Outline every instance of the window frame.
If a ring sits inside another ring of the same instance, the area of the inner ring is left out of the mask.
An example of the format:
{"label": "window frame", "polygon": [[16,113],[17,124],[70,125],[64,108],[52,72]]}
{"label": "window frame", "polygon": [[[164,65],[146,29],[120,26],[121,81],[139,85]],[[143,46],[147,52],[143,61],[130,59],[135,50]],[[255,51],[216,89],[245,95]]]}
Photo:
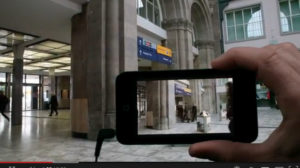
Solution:
{"label": "window frame", "polygon": [[[159,27],[162,27],[162,12],[159,0],[151,0],[154,2],[152,2],[149,0],[145,0],[145,4],[143,4],[145,9],[145,15],[146,15],[145,17],[141,15],[139,6],[139,0],[136,0],[137,11],[137,15],[142,17],[143,18],[144,18],[155,25]],[[148,15],[148,3],[152,5],[152,18],[150,19]],[[157,21],[155,17],[155,10],[158,9],[159,13],[159,24],[155,24],[157,23]],[[157,5],[157,6],[155,5],[156,3]]]}
{"label": "window frame", "polygon": [[[282,35],[299,34],[300,32],[300,30],[296,31],[294,31],[294,28],[292,18],[294,16],[300,16],[300,12],[299,14],[293,14],[291,8],[291,0],[278,0],[277,2],[278,12],[279,24],[280,30],[280,34]],[[288,19],[288,24],[289,26],[289,22],[290,20],[291,27],[288,28],[293,30],[287,32],[283,32],[282,25],[282,18],[284,17],[281,17],[281,8],[280,3],[286,1],[288,2],[289,10],[289,14],[291,15],[286,16],[287,21]],[[300,0],[298,0],[299,2],[300,4]]]}
{"label": "window frame", "polygon": [[[229,9],[223,12],[224,20],[223,28],[225,37],[226,38],[225,43],[225,44],[242,42],[256,40],[262,39],[266,38],[265,23],[263,7],[264,6],[260,3],[256,3],[258,4],[252,4],[242,7],[231,9]],[[262,35],[260,36],[248,38],[247,35],[247,33],[245,29],[245,25],[247,25],[250,23],[245,23],[244,19],[244,11],[248,9],[250,9],[252,15],[252,10],[257,7],[259,7],[261,12],[261,27]],[[238,39],[237,38],[237,32],[236,30],[237,26],[240,26],[243,25],[244,34],[244,38],[242,40]],[[239,25],[236,24],[235,13],[237,11],[242,11],[242,14],[243,24],[239,24]],[[228,27],[230,27],[234,28],[235,32],[235,40],[229,40],[228,29]],[[232,13],[233,15],[233,26],[228,26],[227,15],[228,13]]]}

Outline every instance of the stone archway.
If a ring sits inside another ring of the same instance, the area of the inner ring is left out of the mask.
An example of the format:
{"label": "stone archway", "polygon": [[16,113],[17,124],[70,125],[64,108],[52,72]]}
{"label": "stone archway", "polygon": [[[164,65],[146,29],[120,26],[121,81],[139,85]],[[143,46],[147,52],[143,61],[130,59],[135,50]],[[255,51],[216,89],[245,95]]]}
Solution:
{"label": "stone archway", "polygon": [[[208,4],[205,3],[205,1],[198,0],[194,0],[194,1],[191,7],[191,20],[193,24],[193,34],[194,38],[193,45],[198,49],[199,55],[195,56],[194,61],[194,67],[198,69],[205,69],[211,67],[210,63],[215,56],[214,47],[214,39],[211,22],[210,13],[208,9]],[[213,112],[217,111],[216,104],[216,84],[215,80],[204,80],[201,82],[196,82],[193,84],[195,89],[198,94],[193,97],[193,103],[198,106],[200,111],[205,111],[209,113],[213,113]],[[204,90],[203,92],[200,90]]]}
{"label": "stone archway", "polygon": [[192,44],[192,31],[193,25],[191,21],[189,15],[190,17],[189,1],[185,0],[178,0],[174,1],[168,0],[160,0],[161,4],[163,16],[162,26],[167,32],[168,39],[167,40],[167,46],[173,50],[173,59],[174,63],[171,67],[171,69],[194,69],[193,63]]}
{"label": "stone archway", "polygon": [[199,51],[199,56],[195,58],[194,64],[195,68],[199,68],[201,69],[206,68],[210,68],[210,63],[211,61],[214,57],[214,42],[213,37],[212,26],[207,5],[203,1],[195,0],[191,7],[191,20],[193,24],[193,33],[195,38],[194,40],[194,44],[193,44]]}

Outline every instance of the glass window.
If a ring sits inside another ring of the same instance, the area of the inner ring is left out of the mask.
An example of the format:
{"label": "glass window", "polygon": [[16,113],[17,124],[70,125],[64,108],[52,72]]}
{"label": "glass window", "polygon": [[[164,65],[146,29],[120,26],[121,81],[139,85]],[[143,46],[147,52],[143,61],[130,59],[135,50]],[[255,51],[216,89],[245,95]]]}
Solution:
{"label": "glass window", "polygon": [[153,15],[154,11],[152,10],[154,10],[153,5],[150,1],[148,1],[147,6],[147,10],[148,18],[150,22],[154,22]]}
{"label": "glass window", "polygon": [[232,11],[226,12],[226,25],[227,37],[227,41],[239,41],[246,40],[263,36],[264,35],[263,26],[263,21],[260,6],[255,6],[246,8]]}
{"label": "glass window", "polygon": [[300,0],[280,0],[279,3],[280,9],[280,13],[281,31],[284,33],[295,32],[299,32],[300,30]]}
{"label": "glass window", "polygon": [[137,5],[137,11],[138,15],[139,15],[144,18],[149,20],[151,22],[157,25],[157,26],[161,26],[161,10],[159,6],[159,0],[138,0],[136,1]]}
{"label": "glass window", "polygon": [[6,82],[6,73],[0,73],[0,82]]}
{"label": "glass window", "polygon": [[27,75],[26,78],[26,83],[35,84],[39,84],[40,83],[40,79],[39,75]]}
{"label": "glass window", "polygon": [[159,26],[161,25],[160,20],[160,15],[159,8],[155,8],[154,13],[155,24]]}

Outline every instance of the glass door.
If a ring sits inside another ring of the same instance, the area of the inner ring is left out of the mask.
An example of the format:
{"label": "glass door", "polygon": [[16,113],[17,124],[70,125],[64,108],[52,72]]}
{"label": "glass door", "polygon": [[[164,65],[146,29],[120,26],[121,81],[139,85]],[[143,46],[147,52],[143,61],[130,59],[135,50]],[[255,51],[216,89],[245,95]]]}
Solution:
{"label": "glass door", "polygon": [[23,86],[23,90],[22,105],[22,110],[32,110],[32,86]]}

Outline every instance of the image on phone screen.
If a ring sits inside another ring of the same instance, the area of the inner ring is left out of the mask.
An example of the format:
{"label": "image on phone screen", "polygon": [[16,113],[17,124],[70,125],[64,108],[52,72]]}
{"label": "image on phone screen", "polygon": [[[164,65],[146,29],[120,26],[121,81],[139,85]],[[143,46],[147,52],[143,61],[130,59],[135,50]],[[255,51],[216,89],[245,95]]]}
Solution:
{"label": "image on phone screen", "polygon": [[157,80],[137,81],[137,99],[138,135],[169,134],[198,134],[221,133],[230,133],[232,128],[233,116],[232,108],[233,92],[233,78],[218,78],[216,79],[191,79],[161,80]]}

